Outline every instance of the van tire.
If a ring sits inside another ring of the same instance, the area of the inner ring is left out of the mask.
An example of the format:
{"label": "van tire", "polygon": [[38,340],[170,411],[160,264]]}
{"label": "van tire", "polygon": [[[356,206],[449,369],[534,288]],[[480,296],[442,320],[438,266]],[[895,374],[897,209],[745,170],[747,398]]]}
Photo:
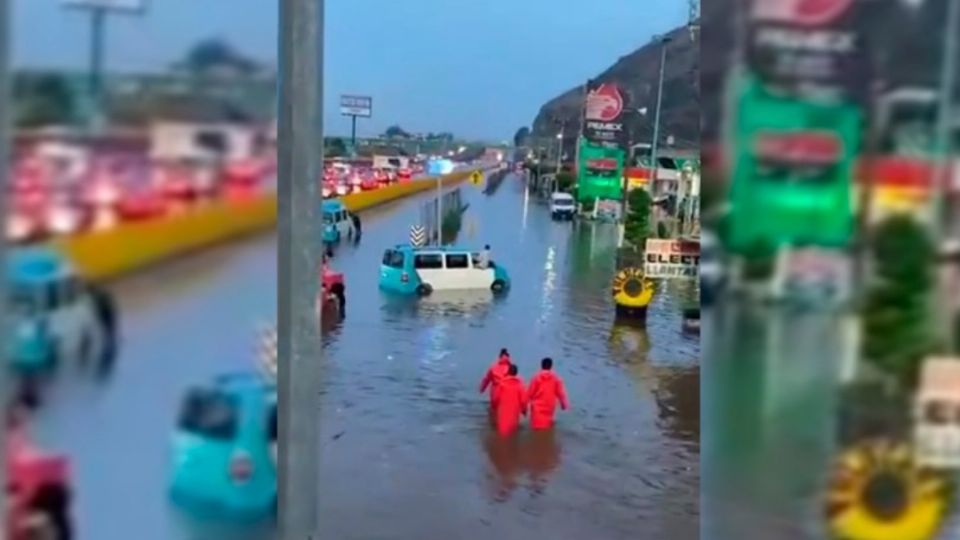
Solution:
{"label": "van tire", "polygon": [[504,291],[506,287],[506,283],[500,279],[495,279],[491,286],[491,290],[495,293],[499,293]]}
{"label": "van tire", "polygon": [[433,290],[429,284],[423,283],[418,285],[416,291],[418,295],[422,297],[429,296]]}

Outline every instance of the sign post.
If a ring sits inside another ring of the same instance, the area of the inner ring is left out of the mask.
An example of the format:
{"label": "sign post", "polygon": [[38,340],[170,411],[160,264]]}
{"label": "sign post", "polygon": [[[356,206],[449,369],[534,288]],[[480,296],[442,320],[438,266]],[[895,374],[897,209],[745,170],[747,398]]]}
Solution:
{"label": "sign post", "polygon": [[319,335],[320,317],[316,302],[321,264],[321,243],[316,241],[316,232],[322,229],[317,178],[321,170],[321,157],[316,150],[322,145],[323,35],[324,0],[280,0],[280,22],[278,136],[277,158],[278,162],[278,396],[279,404],[278,509],[280,537],[286,540],[315,540],[319,505],[319,433],[320,403],[318,390],[322,383],[322,352]]}
{"label": "sign post", "polygon": [[351,131],[351,147],[356,149],[356,129],[358,117],[368,118],[372,118],[372,97],[355,95],[340,95],[340,109],[342,115],[351,117],[352,126]]}
{"label": "sign post", "polygon": [[62,0],[62,4],[68,8],[82,9],[90,13],[91,20],[89,74],[89,85],[88,90],[91,109],[88,120],[90,128],[95,130],[100,128],[103,121],[104,108],[102,83],[104,60],[104,46],[106,19],[109,13],[136,15],[141,15],[146,9],[146,0]]}

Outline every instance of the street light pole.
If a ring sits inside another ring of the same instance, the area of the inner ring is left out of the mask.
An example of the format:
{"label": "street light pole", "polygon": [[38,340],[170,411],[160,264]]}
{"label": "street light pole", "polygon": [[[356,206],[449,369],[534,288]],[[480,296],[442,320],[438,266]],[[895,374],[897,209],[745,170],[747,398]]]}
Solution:
{"label": "street light pole", "polygon": [[278,119],[278,220],[279,238],[278,261],[278,379],[279,419],[278,494],[280,537],[285,540],[315,540],[319,505],[319,389],[322,382],[322,351],[319,344],[320,315],[316,307],[319,280],[321,243],[316,241],[316,232],[322,229],[318,188],[321,156],[317,149],[322,148],[323,32],[323,0],[281,0],[279,7],[280,32],[279,43],[280,73]]}
{"label": "street light pole", "polygon": [[103,86],[102,82],[103,78],[104,50],[105,30],[107,14],[107,8],[95,5],[90,8],[91,20],[89,82],[89,89],[92,108],[90,122],[91,129],[96,130],[100,129],[104,113]]}
{"label": "street light pole", "polygon": [[[950,186],[952,164],[950,156],[952,150],[951,137],[953,115],[952,106],[955,86],[957,54],[957,35],[960,30],[960,0],[948,0],[948,9],[941,67],[937,129],[936,137],[939,161],[931,200],[933,206],[932,210],[933,238],[938,254],[945,240],[954,236],[953,225],[945,199]],[[941,305],[941,311],[937,313],[942,322],[945,341],[949,344],[950,350],[954,352],[956,345],[954,338],[952,304],[947,295],[937,300]]]}
{"label": "street light pole", "polygon": [[663,86],[667,45],[670,41],[670,37],[664,37],[660,39],[661,49],[661,54],[656,105],[655,108],[653,139],[651,143],[651,167],[652,165],[650,185],[651,190],[655,190],[658,170],[658,145]]}

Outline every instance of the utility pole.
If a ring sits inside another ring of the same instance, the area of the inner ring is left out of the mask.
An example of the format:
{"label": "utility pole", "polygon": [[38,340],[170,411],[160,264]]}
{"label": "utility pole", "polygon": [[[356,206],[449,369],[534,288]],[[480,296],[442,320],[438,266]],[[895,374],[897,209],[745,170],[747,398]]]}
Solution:
{"label": "utility pole", "polygon": [[658,83],[658,87],[655,111],[653,138],[651,145],[651,167],[652,165],[650,184],[651,189],[655,191],[658,171],[658,146],[663,86],[667,45],[670,41],[670,37],[662,37],[659,41],[661,45],[661,56]]}
{"label": "utility pole", "polygon": [[[0,215],[7,216],[6,199],[9,183],[10,159],[9,146],[10,142],[11,102],[10,90],[12,86],[12,79],[9,68],[9,8],[10,0],[0,0],[0,188]],[[6,280],[0,280],[0,328],[8,328],[6,319],[7,301]],[[0,403],[9,403],[8,396],[9,379],[5,370],[0,373]],[[6,268],[6,234],[0,237],[0,268]],[[6,447],[6,430],[0,430],[0,459],[7,464]],[[0,528],[5,531],[11,530],[6,522],[9,513],[5,511],[0,519]],[[7,491],[5,490],[0,496],[0,507],[9,508]],[[1,467],[0,472],[0,481],[9,486],[7,475],[7,467]]]}
{"label": "utility pole", "polygon": [[[941,67],[937,130],[936,137],[939,161],[935,176],[931,201],[933,207],[931,212],[934,244],[938,254],[948,239],[952,239],[955,235],[952,212],[948,211],[946,197],[952,179],[951,138],[953,119],[953,111],[952,102],[954,97],[957,55],[957,35],[960,30],[960,0],[948,0],[948,9]],[[936,301],[941,307],[934,313],[941,321],[943,336],[951,352],[956,350],[953,327],[954,314],[949,296],[941,296]],[[950,273],[954,270],[951,266],[950,272],[939,272],[939,274]],[[947,285],[941,282],[941,287]]]}
{"label": "utility pole", "polygon": [[102,81],[103,77],[105,32],[107,9],[102,6],[95,5],[90,8],[91,23],[89,71],[89,90],[92,109],[90,120],[90,130],[99,131],[102,127],[105,112],[104,108],[103,89]]}
{"label": "utility pole", "polygon": [[281,0],[279,4],[280,97],[278,110],[278,218],[279,238],[278,261],[278,343],[279,457],[278,493],[280,537],[285,540],[315,540],[319,505],[319,393],[322,382],[322,350],[319,342],[320,314],[315,310],[321,261],[321,248],[315,233],[322,228],[318,188],[321,158],[316,148],[322,148],[323,32],[324,0]]}

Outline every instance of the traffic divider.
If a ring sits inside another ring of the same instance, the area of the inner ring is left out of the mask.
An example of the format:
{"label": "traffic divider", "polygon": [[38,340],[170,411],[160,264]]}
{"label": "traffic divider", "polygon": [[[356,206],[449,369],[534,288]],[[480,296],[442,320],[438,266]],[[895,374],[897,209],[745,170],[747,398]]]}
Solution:
{"label": "traffic divider", "polygon": [[[122,223],[110,229],[91,232],[52,241],[52,245],[63,253],[86,278],[97,281],[113,279],[179,257],[200,251],[216,245],[268,230],[275,225],[277,218],[277,203],[275,194],[252,197],[248,200],[218,201],[179,214],[141,222]],[[340,198],[349,210],[357,212],[436,188],[437,178],[426,178],[392,185],[373,191],[352,194]],[[466,179],[472,171],[460,171],[446,176],[440,180],[442,186],[453,185]]]}

